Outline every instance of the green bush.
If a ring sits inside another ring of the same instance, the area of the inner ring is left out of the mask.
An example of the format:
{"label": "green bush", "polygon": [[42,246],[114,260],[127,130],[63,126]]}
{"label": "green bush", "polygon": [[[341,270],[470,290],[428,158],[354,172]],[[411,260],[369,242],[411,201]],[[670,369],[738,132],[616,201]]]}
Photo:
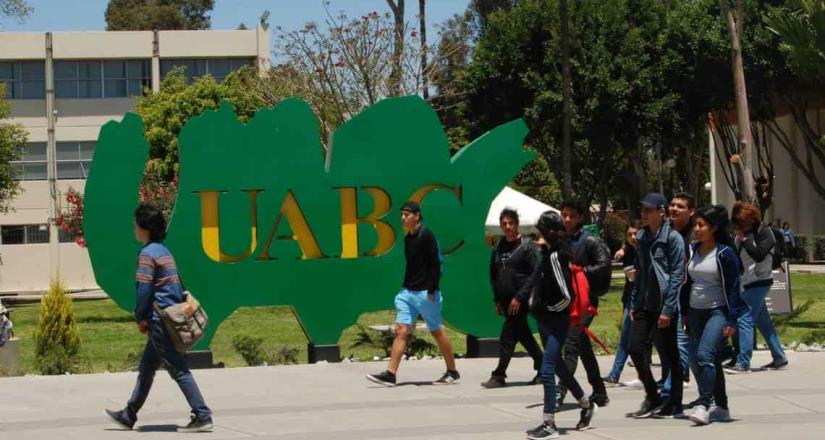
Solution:
{"label": "green bush", "polygon": [[605,218],[602,234],[603,239],[610,249],[612,253],[619,249],[624,242],[628,224],[626,219],[616,213],[608,212]]}
{"label": "green bush", "polygon": [[825,236],[812,236],[813,242],[813,256],[814,260],[825,260]]}
{"label": "green bush", "polygon": [[60,281],[53,281],[47,294],[42,297],[37,327],[34,337],[36,346],[35,353],[37,370],[42,374],[54,375],[77,371],[78,367],[77,356],[81,345],[81,341],[73,308],[71,298]]}
{"label": "green bush", "polygon": [[256,337],[245,335],[238,335],[233,338],[232,343],[234,348],[249,366],[256,366],[261,365],[266,362],[266,354],[262,347],[264,340],[260,337]]}
{"label": "green bush", "polygon": [[812,345],[816,343],[821,343],[825,342],[825,329],[816,329],[811,331],[811,332],[804,336],[800,342],[807,345]]}
{"label": "green bush", "polygon": [[267,352],[267,357],[269,360],[268,364],[273,365],[280,365],[299,364],[298,356],[300,353],[300,349],[296,347],[279,346]]}

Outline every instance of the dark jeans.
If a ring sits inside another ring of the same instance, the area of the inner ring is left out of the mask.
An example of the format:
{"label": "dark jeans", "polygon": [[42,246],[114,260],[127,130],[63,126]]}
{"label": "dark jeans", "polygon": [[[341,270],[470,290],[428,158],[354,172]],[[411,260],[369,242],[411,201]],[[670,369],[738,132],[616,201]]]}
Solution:
{"label": "dark jeans", "polygon": [[563,361],[561,355],[564,342],[568,331],[570,319],[568,313],[559,313],[538,321],[539,330],[545,349],[540,373],[543,381],[544,397],[544,414],[554,414],[556,405],[556,376],[558,376],[561,383],[566,386],[577,400],[581,400],[584,396],[584,392]]}
{"label": "dark jeans", "polygon": [[696,360],[698,367],[698,372],[696,376],[699,393],[699,399],[697,403],[706,407],[710,406],[711,399],[715,399],[716,405],[727,409],[728,404],[724,374],[721,364],[721,358],[719,350],[721,343],[724,338],[723,331],[727,323],[726,311],[722,308],[705,310],[697,309],[690,309],[688,317],[689,323],[689,336],[691,340],[691,357]]}
{"label": "dark jeans", "polygon": [[[605,384],[601,376],[598,362],[593,350],[590,338],[584,331],[583,326],[577,325],[570,328],[563,350],[564,354],[564,361],[571,374],[575,374],[577,368],[579,356],[581,357],[582,363],[586,371],[588,381],[592,388],[594,394],[606,394]],[[589,327],[595,316],[587,314],[583,318],[581,322],[585,327]],[[567,392],[566,387],[560,385],[559,390],[562,396]]]}
{"label": "dark jeans", "polygon": [[660,316],[658,312],[640,311],[634,311],[631,327],[629,351],[639,378],[644,385],[647,399],[654,404],[658,404],[661,400],[658,391],[657,383],[652,374],[650,365],[651,361],[651,343],[655,344],[658,351],[664,354],[662,361],[667,362],[673,379],[668,403],[675,405],[682,405],[683,389],[682,372],[677,341],[677,319],[672,319],[670,325],[662,329],[658,328],[657,323]]}
{"label": "dark jeans", "polygon": [[[506,372],[514,352],[517,343],[521,343],[534,361],[534,370],[539,371],[541,367],[543,355],[542,351],[535,339],[528,323],[528,307],[522,305],[518,314],[511,316],[506,314],[499,341],[499,362],[497,367],[492,373],[493,376],[506,377]],[[501,308],[506,312],[509,302],[500,304]]]}
{"label": "dark jeans", "polygon": [[192,413],[200,420],[206,420],[211,419],[211,411],[206,405],[192,374],[188,368],[186,362],[185,354],[176,351],[172,343],[167,336],[163,324],[157,321],[151,321],[149,329],[148,340],[141,359],[137,381],[126,408],[127,416],[133,421],[137,421],[137,414],[144,404],[148,396],[152,386],[156,371],[162,364],[179,386],[191,408]]}

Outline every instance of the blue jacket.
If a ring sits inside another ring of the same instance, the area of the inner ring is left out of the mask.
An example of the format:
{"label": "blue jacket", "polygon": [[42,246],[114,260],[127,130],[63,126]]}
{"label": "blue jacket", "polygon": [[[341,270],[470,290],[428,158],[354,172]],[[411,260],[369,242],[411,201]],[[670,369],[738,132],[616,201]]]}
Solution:
{"label": "blue jacket", "polygon": [[[729,246],[721,243],[717,245],[716,259],[728,310],[727,315],[729,326],[736,327],[736,321],[747,309],[746,304],[742,298],[741,293],[740,261],[735,250]],[[684,282],[680,289],[680,302],[682,315],[687,315],[690,308],[690,298],[692,287],[692,279],[687,270],[688,265],[686,263],[684,274]],[[689,263],[701,243],[694,243],[689,246]]]}
{"label": "blue jacket", "polygon": [[161,320],[152,308],[152,303],[156,302],[159,308],[163,309],[169,306],[183,301],[183,288],[179,278],[174,260],[169,250],[162,243],[149,243],[140,250],[136,274],[136,294],[135,317],[136,321]]}
{"label": "blue jacket", "polygon": [[[637,275],[635,284],[631,293],[630,308],[635,311],[644,310],[649,283],[653,281],[658,283],[661,300],[659,307],[660,314],[676,319],[678,315],[678,297],[679,289],[682,283],[685,263],[685,246],[681,235],[671,227],[670,222],[665,222],[655,237],[646,227],[637,232],[638,252],[635,264]],[[648,260],[652,263],[656,280],[648,280]]]}

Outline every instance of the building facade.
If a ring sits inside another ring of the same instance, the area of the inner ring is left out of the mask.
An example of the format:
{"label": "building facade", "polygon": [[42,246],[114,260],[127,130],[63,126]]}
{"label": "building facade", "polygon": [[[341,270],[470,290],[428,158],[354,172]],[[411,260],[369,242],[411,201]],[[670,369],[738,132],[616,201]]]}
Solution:
{"label": "building facade", "polygon": [[15,162],[22,191],[14,200],[12,212],[0,215],[0,292],[34,292],[46,290],[51,279],[59,277],[70,290],[97,289],[87,251],[74,243],[74,239],[56,228],[53,221],[65,205],[65,194],[71,187],[82,193],[101,126],[112,119],[117,120],[134,108],[139,95],[158,91],[161,80],[175,66],[185,66],[188,79],[209,74],[220,82],[232,71],[249,64],[263,70],[270,66],[268,32],[260,27],[252,30],[224,31],[161,31],[22,33],[0,33],[0,81],[6,84],[6,96],[12,106],[12,122],[21,124],[28,132],[28,141],[21,151],[21,159]]}

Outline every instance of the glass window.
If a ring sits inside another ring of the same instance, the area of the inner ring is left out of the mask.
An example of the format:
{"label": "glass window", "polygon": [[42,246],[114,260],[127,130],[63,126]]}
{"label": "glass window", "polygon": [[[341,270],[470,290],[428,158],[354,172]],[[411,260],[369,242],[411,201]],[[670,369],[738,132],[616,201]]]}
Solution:
{"label": "glass window", "polygon": [[90,80],[85,81],[78,81],[78,98],[99,98],[103,97],[102,92],[102,86],[100,81]]}
{"label": "glass window", "polygon": [[104,76],[107,78],[126,78],[126,61],[104,61]]}
{"label": "glass window", "polygon": [[43,163],[38,163],[20,164],[21,170],[21,174],[18,176],[20,180],[48,180],[47,167],[45,162]]}
{"label": "glass window", "polygon": [[60,243],[69,243],[74,242],[77,236],[74,234],[66,231],[62,229],[58,229],[58,239]]}
{"label": "glass window", "polygon": [[55,63],[56,79],[56,97],[61,98],[109,98],[142,95],[144,87],[149,85],[151,78],[149,60],[107,60],[105,61],[61,61]]}
{"label": "glass window", "polygon": [[86,142],[58,142],[56,146],[57,152],[57,179],[84,179],[88,177],[88,173],[95,148],[95,142],[88,141]]}
{"label": "glass window", "polygon": [[26,244],[36,244],[49,243],[49,227],[45,224],[37,224],[35,225],[26,225]]}
{"label": "glass window", "polygon": [[185,75],[188,82],[192,82],[194,78],[209,74],[219,82],[222,82],[229,73],[242,67],[251,64],[253,60],[246,58],[226,58],[222,59],[173,59],[161,60],[161,75],[163,79],[174,67],[181,66],[185,67]]}
{"label": "glass window", "polygon": [[42,99],[45,95],[45,63],[41,61],[26,61],[24,62],[6,62],[0,63],[0,81],[6,82],[6,97],[10,99]]}
{"label": "glass window", "polygon": [[93,158],[95,147],[95,142],[82,142],[79,144],[80,148],[80,159],[83,160],[91,161]]}
{"label": "glass window", "polygon": [[25,225],[2,225],[0,228],[0,239],[4,245],[10,245],[25,244]]}
{"label": "glass window", "polygon": [[77,79],[77,63],[73,61],[59,61],[54,62],[55,80],[63,79]]}
{"label": "glass window", "polygon": [[29,162],[38,161],[47,161],[47,144],[44,142],[38,142],[36,143],[27,143],[22,149],[22,154],[21,161]]}
{"label": "glass window", "polygon": [[80,179],[84,177],[81,172],[79,162],[77,161],[70,162],[57,162],[57,179]]}
{"label": "glass window", "polygon": [[15,169],[16,174],[15,178],[18,180],[47,180],[46,169],[47,162],[46,155],[46,143],[42,142],[37,143],[27,143],[19,150],[20,156],[18,160],[11,162]]}

